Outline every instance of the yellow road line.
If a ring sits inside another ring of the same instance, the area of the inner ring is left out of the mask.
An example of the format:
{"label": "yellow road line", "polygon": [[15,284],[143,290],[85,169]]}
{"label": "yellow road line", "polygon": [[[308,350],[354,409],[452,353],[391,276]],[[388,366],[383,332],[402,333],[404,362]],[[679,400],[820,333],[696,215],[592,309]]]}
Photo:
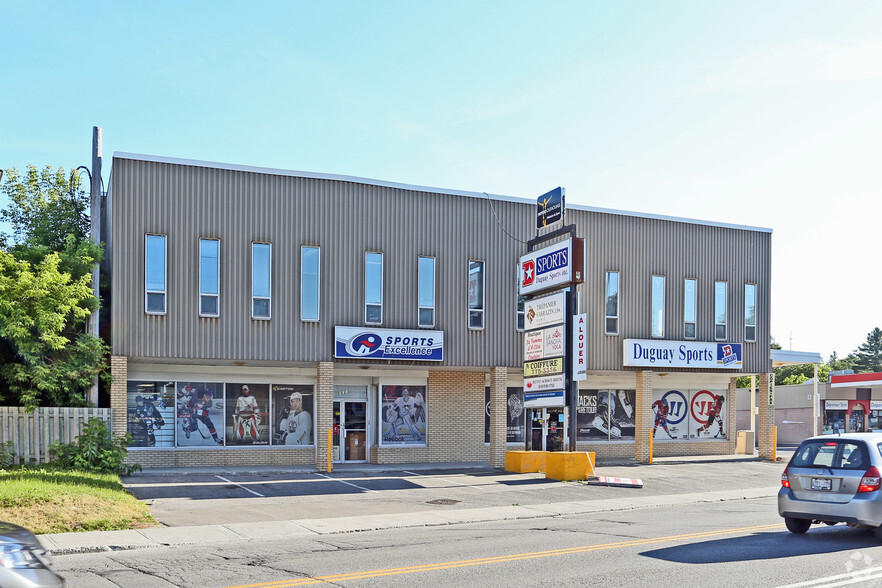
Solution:
{"label": "yellow road line", "polygon": [[632,540],[543,551],[437,563],[323,576],[235,586],[228,588],[280,588],[369,578],[439,570],[556,556],[576,554],[602,550],[645,545],[673,541],[689,540],[774,529],[782,527],[781,523],[745,527]]}

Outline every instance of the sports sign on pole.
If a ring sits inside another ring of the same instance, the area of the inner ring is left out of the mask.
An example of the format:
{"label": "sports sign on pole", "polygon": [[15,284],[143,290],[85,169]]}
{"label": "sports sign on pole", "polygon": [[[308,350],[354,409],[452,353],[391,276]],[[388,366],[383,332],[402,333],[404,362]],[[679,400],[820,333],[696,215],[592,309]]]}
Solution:
{"label": "sports sign on pole", "polygon": [[563,187],[558,187],[540,196],[537,200],[537,229],[546,228],[562,221],[565,207],[565,191]]}

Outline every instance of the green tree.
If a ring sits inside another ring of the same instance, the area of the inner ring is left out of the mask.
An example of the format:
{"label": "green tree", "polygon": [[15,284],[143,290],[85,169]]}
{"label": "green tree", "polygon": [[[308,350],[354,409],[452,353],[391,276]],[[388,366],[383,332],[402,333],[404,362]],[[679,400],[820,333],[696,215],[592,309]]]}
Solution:
{"label": "green tree", "polygon": [[83,392],[91,383],[93,378],[104,371],[107,347],[100,339],[84,333],[81,328],[94,304],[89,273],[74,281],[70,274],[59,271],[60,255],[51,252],[36,268],[27,261],[19,260],[7,252],[0,251],[0,335],[14,352],[15,358],[0,365],[0,376],[5,380],[13,400],[32,411],[42,402],[58,405],[85,405]]}
{"label": "green tree", "polygon": [[878,372],[882,371],[882,329],[877,327],[868,333],[866,342],[860,345],[854,353],[853,369],[858,373]]}
{"label": "green tree", "polygon": [[834,351],[828,360],[827,365],[830,371],[836,371],[853,369],[855,359],[853,354],[850,354],[844,358],[840,359],[835,351]]}

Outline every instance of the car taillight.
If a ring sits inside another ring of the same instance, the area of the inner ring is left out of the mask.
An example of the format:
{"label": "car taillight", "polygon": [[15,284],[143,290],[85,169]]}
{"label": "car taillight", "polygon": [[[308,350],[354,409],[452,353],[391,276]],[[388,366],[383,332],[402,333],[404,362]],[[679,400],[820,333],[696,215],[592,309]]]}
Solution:
{"label": "car taillight", "polygon": [[862,478],[857,492],[871,492],[879,490],[882,485],[882,476],[879,471],[875,466],[871,466],[865,473]]}
{"label": "car taillight", "polygon": [[788,476],[787,469],[786,467],[784,471],[782,474],[781,478],[781,482],[782,486],[786,488],[790,488],[789,478]]}

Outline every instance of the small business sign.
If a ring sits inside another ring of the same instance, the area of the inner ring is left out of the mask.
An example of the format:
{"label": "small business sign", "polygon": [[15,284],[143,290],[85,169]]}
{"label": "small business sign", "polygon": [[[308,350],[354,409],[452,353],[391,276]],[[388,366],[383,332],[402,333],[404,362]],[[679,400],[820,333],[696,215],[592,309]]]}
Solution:
{"label": "small business sign", "polygon": [[566,292],[560,292],[552,295],[532,299],[525,301],[525,330],[529,331],[549,326],[562,324],[565,322]]}
{"label": "small business sign", "polygon": [[524,393],[528,393],[549,391],[557,389],[561,390],[565,390],[565,378],[563,374],[529,378],[524,378]]}
{"label": "small business sign", "polygon": [[377,359],[407,361],[443,361],[443,331],[382,329],[378,328],[335,326],[335,358],[362,359]]}
{"label": "small business sign", "polygon": [[825,410],[848,410],[848,400],[824,400],[824,406]]}
{"label": "small business sign", "polygon": [[528,378],[558,374],[562,374],[564,370],[564,361],[563,356],[551,359],[542,359],[534,361],[524,362],[523,367],[524,377]]}
{"label": "small business sign", "polygon": [[565,406],[565,397],[564,390],[555,390],[531,392],[524,391],[524,408],[530,408],[553,407],[561,407]]}
{"label": "small business sign", "polygon": [[586,336],[587,314],[579,314],[573,316],[572,367],[573,381],[587,380],[586,352]]}
{"label": "small business sign", "polygon": [[564,355],[565,351],[564,346],[564,335],[565,329],[563,325],[556,326],[529,332],[525,334],[524,353],[524,361],[531,361]]}
{"label": "small business sign", "polygon": [[882,411],[882,401],[872,401],[871,399],[870,404],[870,410],[873,411]]}
{"label": "small business sign", "polygon": [[537,229],[546,228],[563,220],[563,215],[565,208],[565,191],[563,187],[558,187],[544,194],[537,199]]}
{"label": "small business sign", "polygon": [[573,281],[572,262],[572,238],[536,251],[528,253],[520,258],[520,294],[525,295],[538,293],[549,289],[566,287]]}
{"label": "small business sign", "polygon": [[742,353],[742,345],[735,343],[719,343],[684,341],[625,339],[624,344],[623,362],[625,366],[642,367],[668,367],[714,369],[728,369],[737,370],[743,368]]}

